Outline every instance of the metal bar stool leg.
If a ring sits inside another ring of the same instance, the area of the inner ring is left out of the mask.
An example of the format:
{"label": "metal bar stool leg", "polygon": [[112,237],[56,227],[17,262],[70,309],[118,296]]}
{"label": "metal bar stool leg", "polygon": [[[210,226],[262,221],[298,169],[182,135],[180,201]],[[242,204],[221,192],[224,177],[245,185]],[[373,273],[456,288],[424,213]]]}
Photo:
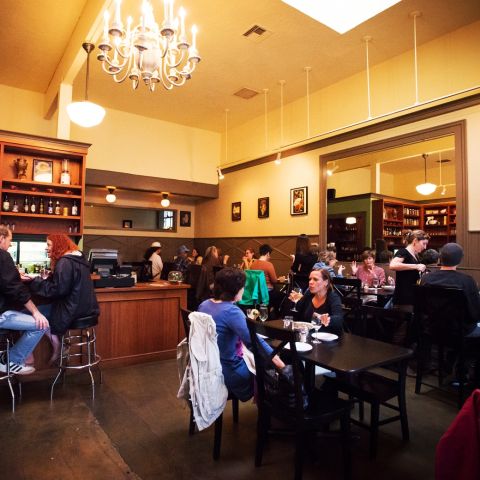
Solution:
{"label": "metal bar stool leg", "polygon": [[59,369],[55,378],[51,386],[50,399],[52,402],[53,400],[53,396],[54,388],[57,382],[64,372],[64,363],[65,357],[64,359],[65,352],[64,354],[65,340],[65,335],[63,335],[61,339],[61,349],[60,356]]}

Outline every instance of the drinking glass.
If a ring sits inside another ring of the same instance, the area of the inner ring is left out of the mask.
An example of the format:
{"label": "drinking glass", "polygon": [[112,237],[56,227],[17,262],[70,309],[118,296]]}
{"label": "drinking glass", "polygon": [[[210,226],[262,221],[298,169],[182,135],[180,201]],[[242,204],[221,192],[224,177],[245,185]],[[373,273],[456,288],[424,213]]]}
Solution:
{"label": "drinking glass", "polygon": [[377,290],[379,286],[380,283],[378,277],[374,277],[372,280],[372,285],[374,289],[375,287],[375,290]]}
{"label": "drinking glass", "polygon": [[293,288],[293,290],[292,291],[297,294],[296,296],[295,294],[294,299],[291,300],[294,302],[294,307],[290,310],[293,312],[298,312],[297,308],[296,310],[296,305],[298,301],[299,301],[301,297],[300,296],[302,293],[302,289],[300,288]]}
{"label": "drinking glass", "polygon": [[[316,313],[314,313],[312,318],[311,320],[311,324],[312,324],[316,334],[319,330],[322,326],[320,316]],[[315,337],[317,336],[313,336],[314,340],[313,339],[312,343],[318,344],[322,342]]]}
{"label": "drinking glass", "polygon": [[285,329],[289,329],[293,327],[293,317],[291,316],[285,316],[283,320],[283,324]]}
{"label": "drinking glass", "polygon": [[259,309],[260,314],[259,317],[262,322],[265,322],[268,318],[268,306],[264,305],[261,305]]}
{"label": "drinking glass", "polygon": [[307,343],[308,329],[306,326],[302,326],[299,331],[299,341],[303,343]]}

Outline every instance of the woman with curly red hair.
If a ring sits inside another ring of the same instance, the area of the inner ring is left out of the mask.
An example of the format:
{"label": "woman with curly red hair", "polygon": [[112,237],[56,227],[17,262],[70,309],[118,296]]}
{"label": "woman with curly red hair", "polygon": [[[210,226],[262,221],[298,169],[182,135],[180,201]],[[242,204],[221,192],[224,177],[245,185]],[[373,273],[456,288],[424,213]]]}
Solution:
{"label": "woman with curly red hair", "polygon": [[[90,277],[90,265],[76,244],[71,241],[65,234],[52,234],[47,237],[47,253],[50,258],[52,274],[47,279],[35,278],[30,285],[31,291],[52,301],[49,305],[41,306],[42,312],[49,320],[52,337],[56,335],[61,336],[67,331],[72,321],[76,318],[99,314],[99,309],[94,290],[93,283]],[[54,348],[54,355],[51,360],[56,356],[54,338],[52,344]]]}

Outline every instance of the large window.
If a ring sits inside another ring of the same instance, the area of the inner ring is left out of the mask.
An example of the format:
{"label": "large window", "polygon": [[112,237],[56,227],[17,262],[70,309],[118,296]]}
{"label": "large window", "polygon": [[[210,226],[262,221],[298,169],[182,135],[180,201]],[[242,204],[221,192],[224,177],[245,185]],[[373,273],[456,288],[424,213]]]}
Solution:
{"label": "large window", "polygon": [[20,240],[18,241],[12,241],[9,251],[15,263],[16,264],[20,264],[24,267],[28,268],[36,264],[45,265],[49,260],[46,254],[46,241],[26,241]]}

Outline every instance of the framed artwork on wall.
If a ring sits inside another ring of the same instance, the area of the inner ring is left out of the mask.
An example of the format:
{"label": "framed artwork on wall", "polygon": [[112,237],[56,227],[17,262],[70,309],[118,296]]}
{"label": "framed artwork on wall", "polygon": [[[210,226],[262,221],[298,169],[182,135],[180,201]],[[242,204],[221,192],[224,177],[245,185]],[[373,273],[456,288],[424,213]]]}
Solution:
{"label": "framed artwork on wall", "polygon": [[290,191],[290,215],[304,215],[308,213],[308,187],[307,186],[303,187],[292,188]]}
{"label": "framed artwork on wall", "polygon": [[53,183],[53,161],[49,160],[37,159],[33,159],[33,180],[37,182]]}
{"label": "framed artwork on wall", "polygon": [[122,223],[123,228],[129,228],[129,229],[133,228],[133,221],[131,220],[123,220]]}
{"label": "framed artwork on wall", "polygon": [[258,218],[268,218],[269,216],[269,197],[261,197],[263,198],[258,198]]}
{"label": "framed artwork on wall", "polygon": [[180,226],[183,227],[191,227],[191,212],[189,211],[180,211]]}
{"label": "framed artwork on wall", "polygon": [[241,219],[241,202],[234,202],[232,203],[231,212],[231,220],[234,221],[240,221]]}

